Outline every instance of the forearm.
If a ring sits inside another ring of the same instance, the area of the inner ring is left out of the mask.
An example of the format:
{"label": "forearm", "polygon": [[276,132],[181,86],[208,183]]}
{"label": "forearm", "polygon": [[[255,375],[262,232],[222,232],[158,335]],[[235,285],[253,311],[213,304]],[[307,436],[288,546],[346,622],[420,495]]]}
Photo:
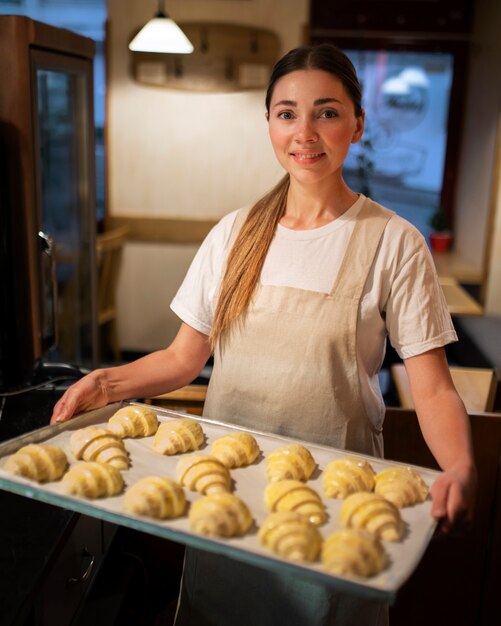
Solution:
{"label": "forearm", "polygon": [[185,385],[192,381],[202,369],[210,355],[210,348],[208,337],[183,323],[173,343],[166,349],[155,352],[126,365],[95,370],[70,387],[56,404],[51,419],[51,423],[65,421],[80,412],[102,407],[111,402],[135,398],[144,398],[167,392]]}
{"label": "forearm", "polygon": [[203,364],[185,362],[174,350],[168,348],[147,355],[133,362],[120,366],[96,370],[91,374],[110,402],[139,397],[149,397],[170,391],[190,383],[198,374]]}
{"label": "forearm", "polygon": [[460,527],[461,523],[469,523],[473,516],[477,479],[469,421],[464,405],[453,384],[443,349],[436,349],[405,361],[415,407],[423,436],[443,472],[432,485],[432,514],[441,524],[442,531],[447,532],[453,526]]}
{"label": "forearm", "polygon": [[463,403],[454,388],[449,388],[414,398],[414,402],[423,437],[438,463],[443,470],[447,470],[453,467],[461,466],[466,471],[474,471],[474,462],[469,419]]}

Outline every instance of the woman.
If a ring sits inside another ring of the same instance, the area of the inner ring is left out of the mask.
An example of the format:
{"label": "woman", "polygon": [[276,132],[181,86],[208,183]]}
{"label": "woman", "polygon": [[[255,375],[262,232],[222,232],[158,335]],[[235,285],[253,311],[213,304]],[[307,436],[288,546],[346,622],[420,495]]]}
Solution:
{"label": "woman", "polygon": [[[150,396],[177,388],[194,380],[213,351],[214,365],[204,411],[207,417],[378,456],[383,455],[382,428],[384,409],[377,375],[383,359],[387,335],[405,363],[422,432],[443,471],[432,488],[433,512],[445,531],[463,519],[471,519],[475,487],[475,472],[467,414],[449,375],[443,346],[457,339],[436,276],[432,260],[422,236],[411,225],[388,210],[350,189],[343,180],[342,167],[349,149],[363,134],[364,120],[359,83],[350,60],[332,45],[292,49],[274,68],[266,97],[266,115],[274,152],[287,173],[283,180],[251,209],[237,211],[223,218],[204,241],[171,307],[182,320],[180,331],[171,346],[125,366],[95,371],[71,387],[56,405],[52,421],[63,421],[80,412],[121,399]],[[329,591],[322,587],[188,549],[177,624],[274,624],[284,620],[292,624],[384,624],[387,616],[383,606]]]}

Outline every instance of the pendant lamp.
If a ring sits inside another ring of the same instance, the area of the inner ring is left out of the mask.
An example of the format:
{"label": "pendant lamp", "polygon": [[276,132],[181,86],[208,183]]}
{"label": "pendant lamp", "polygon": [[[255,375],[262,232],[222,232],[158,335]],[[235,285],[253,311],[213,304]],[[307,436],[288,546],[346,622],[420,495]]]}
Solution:
{"label": "pendant lamp", "polygon": [[194,47],[179,27],[168,15],[165,11],[165,4],[164,0],[158,0],[158,12],[139,32],[129,44],[129,49],[133,51],[146,52],[184,54],[193,53]]}

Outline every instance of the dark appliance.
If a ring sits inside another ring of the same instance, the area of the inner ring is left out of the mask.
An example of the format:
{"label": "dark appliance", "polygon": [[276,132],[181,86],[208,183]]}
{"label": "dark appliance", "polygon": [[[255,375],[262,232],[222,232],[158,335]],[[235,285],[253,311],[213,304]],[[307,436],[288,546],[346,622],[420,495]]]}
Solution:
{"label": "dark appliance", "polygon": [[22,388],[58,375],[78,376],[80,371],[97,366],[97,338],[95,244],[96,217],[93,94],[93,69],[94,43],[91,39],[20,16],[0,16],[0,285],[0,390]]}

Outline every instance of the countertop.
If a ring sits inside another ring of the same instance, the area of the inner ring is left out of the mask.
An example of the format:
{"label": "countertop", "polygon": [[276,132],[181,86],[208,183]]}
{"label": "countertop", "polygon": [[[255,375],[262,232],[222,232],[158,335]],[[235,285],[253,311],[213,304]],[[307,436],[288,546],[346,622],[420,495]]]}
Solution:
{"label": "countertop", "polygon": [[[37,589],[45,569],[49,564],[60,541],[74,516],[73,512],[0,490],[0,626],[11,626],[24,624],[29,614],[32,598]],[[53,406],[61,393],[55,390],[47,391],[30,391],[18,396],[0,397],[0,441],[4,441],[37,429],[48,424]]]}

